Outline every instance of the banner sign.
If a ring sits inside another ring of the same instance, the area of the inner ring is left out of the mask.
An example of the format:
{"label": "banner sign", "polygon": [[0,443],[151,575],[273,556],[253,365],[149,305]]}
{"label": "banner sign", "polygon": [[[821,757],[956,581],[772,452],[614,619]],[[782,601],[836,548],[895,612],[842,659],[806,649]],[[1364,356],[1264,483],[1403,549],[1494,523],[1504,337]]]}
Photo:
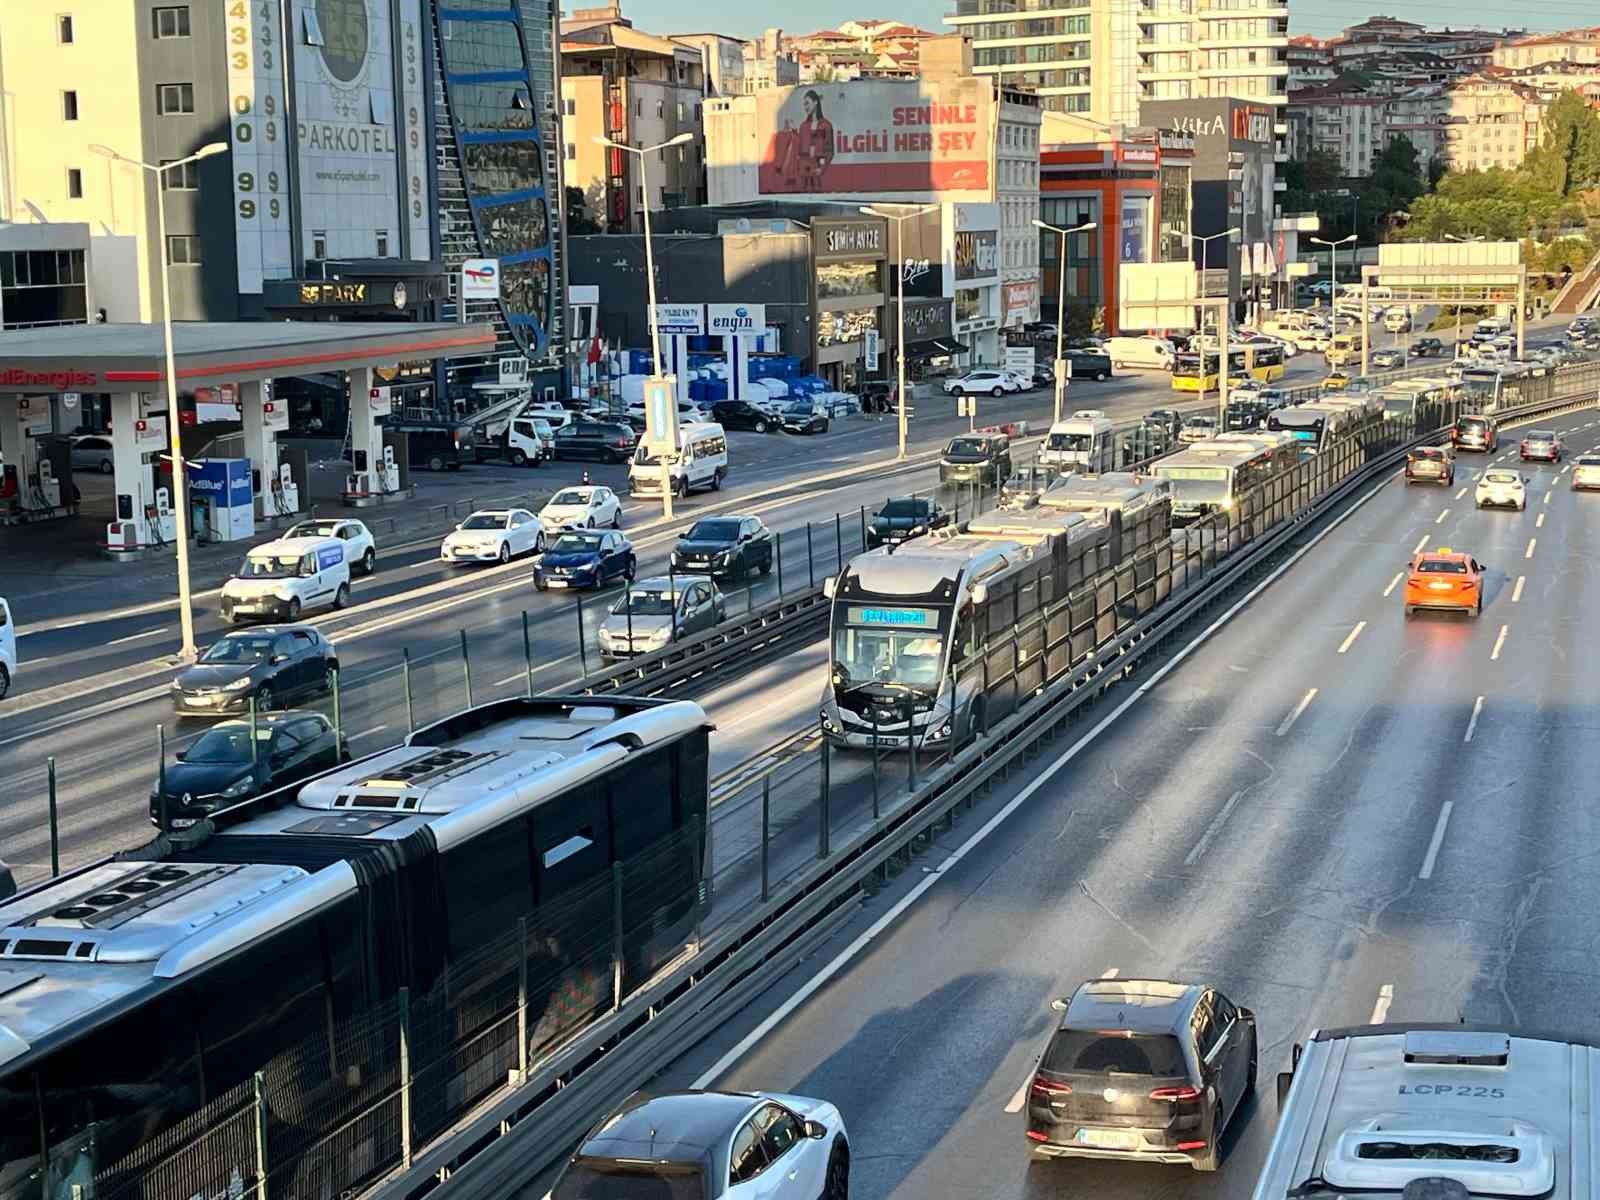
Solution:
{"label": "banner sign", "polygon": [[700,304],[659,303],[653,306],[652,317],[660,334],[702,336],[705,332],[705,306]]}
{"label": "banner sign", "polygon": [[711,335],[724,335],[732,333],[756,334],[766,328],[765,304],[742,304],[712,303],[707,305],[708,331]]}

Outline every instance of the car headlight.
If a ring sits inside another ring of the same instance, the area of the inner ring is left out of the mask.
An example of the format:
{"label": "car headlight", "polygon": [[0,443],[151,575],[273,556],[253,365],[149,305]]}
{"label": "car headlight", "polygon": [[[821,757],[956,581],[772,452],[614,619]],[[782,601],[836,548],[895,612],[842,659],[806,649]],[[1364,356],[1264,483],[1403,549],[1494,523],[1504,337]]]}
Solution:
{"label": "car headlight", "polygon": [[651,643],[664,643],[671,639],[672,631],[671,626],[663,626],[648,634],[646,640]]}
{"label": "car headlight", "polygon": [[910,533],[913,536],[921,535],[927,532],[927,526],[920,524],[911,528]]}
{"label": "car headlight", "polygon": [[227,691],[241,691],[248,690],[253,682],[249,676],[245,676],[230,683],[222,685],[222,690]]}
{"label": "car headlight", "polygon": [[286,589],[275,592],[275,598],[285,603],[291,602],[294,598],[293,592]]}
{"label": "car headlight", "polygon": [[252,777],[247,776],[232,784],[221,793],[222,797],[227,799],[238,798],[245,795],[253,789],[254,781]]}

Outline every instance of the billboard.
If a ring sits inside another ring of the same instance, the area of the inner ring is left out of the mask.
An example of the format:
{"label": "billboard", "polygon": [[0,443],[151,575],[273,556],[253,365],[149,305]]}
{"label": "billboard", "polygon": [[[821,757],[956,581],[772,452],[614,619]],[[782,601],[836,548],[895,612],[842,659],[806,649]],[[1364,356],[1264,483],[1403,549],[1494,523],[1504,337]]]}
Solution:
{"label": "billboard", "polygon": [[709,333],[713,335],[744,334],[759,335],[766,326],[765,304],[712,303],[707,305]]}
{"label": "billboard", "polygon": [[856,80],[763,90],[756,95],[756,140],[761,149],[757,186],[762,195],[859,192],[880,193],[989,189],[993,93],[988,79],[935,80]]}
{"label": "billboard", "polygon": [[999,271],[998,234],[995,230],[957,232],[954,241],[954,278],[960,282],[996,276]]}
{"label": "billboard", "polygon": [[659,303],[653,306],[653,319],[659,333],[674,335],[703,335],[705,331],[705,310],[703,304]]}

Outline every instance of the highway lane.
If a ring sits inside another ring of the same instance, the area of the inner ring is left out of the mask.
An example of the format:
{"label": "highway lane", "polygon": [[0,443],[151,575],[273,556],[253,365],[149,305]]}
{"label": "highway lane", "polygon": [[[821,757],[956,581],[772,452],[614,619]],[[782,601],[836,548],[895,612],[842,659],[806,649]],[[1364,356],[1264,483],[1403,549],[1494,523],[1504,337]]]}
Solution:
{"label": "highway lane", "polygon": [[[840,1104],[854,1134],[857,1196],[1247,1195],[1275,1121],[1270,1079],[1312,1027],[1390,1018],[1526,1022],[1600,1036],[1596,1012],[1578,998],[1594,990],[1595,816],[1584,792],[1597,652],[1585,626],[1595,606],[1600,496],[1572,495],[1560,468],[1529,464],[1532,496],[1527,513],[1478,512],[1452,490],[1385,486],[1090,744],[1050,774],[1053,750],[1020,775],[1033,793],[1013,817],[951,859],[1008,796],[1006,792],[945,834],[817,957],[651,1086],[771,1087],[825,1096]],[[1214,1178],[1166,1168],[1078,1163],[1026,1165],[1016,1098],[1051,1022],[1046,1002],[1083,979],[1111,972],[1212,980],[1260,1015],[1263,1097],[1230,1136],[1230,1159]],[[1492,590],[1480,621],[1426,615],[1406,622],[1390,583],[1422,538],[1437,546],[1446,538],[1492,567]],[[863,936],[856,954],[770,1029],[792,993]],[[1595,447],[1593,414],[1549,423],[1579,428],[1568,447]],[[927,893],[883,930],[867,930],[915,886]],[[735,1061],[708,1079],[724,1052],[743,1046]],[[1464,456],[1460,487],[1482,462]]]}
{"label": "highway lane", "polygon": [[[22,666],[13,699],[22,699],[31,691],[171,655],[178,649],[176,612],[157,597],[135,603],[127,588],[109,591],[105,611],[36,613],[19,606]],[[717,501],[856,466],[876,456],[892,454],[898,434],[893,416],[841,418],[828,433],[811,437],[733,432],[730,436],[731,472],[725,497],[698,494],[678,508],[677,528]],[[352,585],[357,608],[370,599],[406,593],[451,578],[453,569],[437,562],[438,534],[431,534],[388,545],[380,538],[380,570],[371,580],[359,578]],[[1134,420],[1156,407],[1196,407],[1191,397],[1179,404],[1164,374],[1128,371],[1104,383],[1081,381],[1068,386],[1068,408],[1099,407],[1119,422]],[[516,488],[552,490],[578,480],[586,464],[595,483],[613,487],[626,498],[627,466],[562,462],[518,473],[485,466],[496,480],[514,479]],[[912,455],[934,452],[951,436],[967,427],[967,419],[955,417],[955,399],[942,396],[917,400],[907,448]],[[980,398],[980,424],[1022,419],[1042,433],[1054,406],[1051,391],[1045,389],[996,400]],[[201,580],[196,615],[197,638],[203,645],[222,631],[214,594]],[[625,528],[658,526],[659,504],[626,500]],[[1289,382],[1312,382],[1321,372],[1320,358],[1302,354],[1288,363]],[[484,500],[506,494],[514,488],[504,482],[485,487]],[[384,510],[352,510],[352,515],[382,519]],[[427,476],[417,478],[426,495]]]}

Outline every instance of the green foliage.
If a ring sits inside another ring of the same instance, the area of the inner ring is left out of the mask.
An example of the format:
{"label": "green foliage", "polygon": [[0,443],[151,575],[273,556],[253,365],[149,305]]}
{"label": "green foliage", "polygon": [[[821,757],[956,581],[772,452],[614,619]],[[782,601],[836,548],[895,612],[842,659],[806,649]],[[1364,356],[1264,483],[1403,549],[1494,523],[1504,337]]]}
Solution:
{"label": "green foliage", "polygon": [[566,232],[571,235],[597,234],[603,232],[601,225],[590,212],[589,205],[583,189],[576,186],[566,186],[565,191]]}

